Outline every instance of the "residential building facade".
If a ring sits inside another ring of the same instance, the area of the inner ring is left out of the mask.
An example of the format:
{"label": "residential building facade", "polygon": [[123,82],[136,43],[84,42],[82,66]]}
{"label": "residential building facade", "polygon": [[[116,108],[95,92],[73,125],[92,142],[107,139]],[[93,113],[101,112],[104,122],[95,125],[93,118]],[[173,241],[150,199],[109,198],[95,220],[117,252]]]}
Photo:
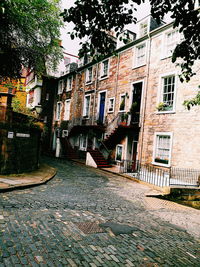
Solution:
{"label": "residential building facade", "polygon": [[200,150],[199,145],[200,139],[198,132],[200,128],[199,107],[195,107],[189,111],[183,106],[184,100],[194,97],[198,91],[198,84],[199,62],[196,62],[194,67],[197,75],[193,77],[189,83],[181,83],[179,79],[180,69],[171,62],[172,52],[176,45],[182,38],[177,29],[173,29],[173,23],[158,25],[149,17],[140,22],[138,38],[132,37],[131,42],[117,49],[115,55],[111,55],[99,62],[91,62],[84,64],[77,69],[59,78],[58,83],[57,95],[54,107],[54,147],[57,156],[72,154],[72,148],[75,152],[73,156],[84,158],[87,163],[93,166],[106,167],[105,162],[97,160],[97,150],[112,164],[118,165],[122,162],[132,161],[132,169],[136,168],[136,161],[162,168],[176,167],[199,168],[200,164],[199,154]]}

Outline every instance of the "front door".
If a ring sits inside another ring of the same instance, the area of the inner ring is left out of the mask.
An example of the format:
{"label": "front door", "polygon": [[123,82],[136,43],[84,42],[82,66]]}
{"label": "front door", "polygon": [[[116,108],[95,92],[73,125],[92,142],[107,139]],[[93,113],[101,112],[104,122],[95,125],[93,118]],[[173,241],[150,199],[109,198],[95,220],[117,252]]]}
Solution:
{"label": "front door", "polygon": [[132,146],[132,160],[133,162],[132,167],[132,171],[136,171],[137,166],[136,162],[137,158],[137,146],[138,142],[137,141],[133,141]]}
{"label": "front door", "polygon": [[106,94],[107,93],[104,92],[100,93],[100,97],[99,108],[99,116],[98,120],[99,118],[99,123],[102,124],[104,120],[105,105],[105,102]]}
{"label": "front door", "polygon": [[142,86],[142,82],[138,82],[138,83],[133,84],[132,97],[131,114],[131,122],[139,122],[140,109],[141,105]]}

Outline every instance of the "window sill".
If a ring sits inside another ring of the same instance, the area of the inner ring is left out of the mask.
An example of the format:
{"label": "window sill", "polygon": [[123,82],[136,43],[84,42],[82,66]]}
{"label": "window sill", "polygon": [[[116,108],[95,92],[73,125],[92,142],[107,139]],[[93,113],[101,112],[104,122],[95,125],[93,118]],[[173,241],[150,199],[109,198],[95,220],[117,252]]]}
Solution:
{"label": "window sill", "polygon": [[163,60],[167,59],[172,57],[172,55],[162,55],[160,59]]}
{"label": "window sill", "polygon": [[68,92],[72,91],[72,89],[66,89],[66,92]]}
{"label": "window sill", "polygon": [[157,166],[166,167],[170,167],[170,164],[169,163],[167,164],[156,162],[153,161],[152,164]]}
{"label": "window sill", "polygon": [[114,112],[114,110],[110,111],[106,112],[109,114]]}
{"label": "window sill", "polygon": [[86,80],[85,85],[89,85],[92,84],[92,81],[87,81]]}
{"label": "window sill", "polygon": [[125,113],[127,111],[125,110],[119,110],[118,113]]}
{"label": "window sill", "polygon": [[177,113],[173,110],[171,111],[156,111],[156,113],[157,115],[162,114],[173,114]]}
{"label": "window sill", "polygon": [[147,65],[146,64],[145,62],[144,64],[138,65],[133,66],[132,69],[136,69]]}
{"label": "window sill", "polygon": [[110,76],[106,75],[108,76],[101,76],[99,80],[100,80],[100,81],[108,78]]}

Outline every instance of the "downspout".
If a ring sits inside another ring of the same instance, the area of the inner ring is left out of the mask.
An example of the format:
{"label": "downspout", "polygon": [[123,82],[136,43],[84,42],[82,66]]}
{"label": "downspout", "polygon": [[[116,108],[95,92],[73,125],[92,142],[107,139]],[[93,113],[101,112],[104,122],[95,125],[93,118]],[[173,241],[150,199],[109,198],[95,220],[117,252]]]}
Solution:
{"label": "downspout", "polygon": [[150,65],[151,49],[151,43],[152,39],[149,33],[148,32],[149,44],[148,55],[147,70],[146,81],[145,88],[144,105],[142,117],[141,130],[141,134],[140,138],[141,140],[140,155],[139,160],[140,164],[142,161],[143,147],[144,139],[143,141],[144,131],[144,124],[146,112],[147,100],[147,94],[149,78]]}
{"label": "downspout", "polygon": [[[120,57],[120,53],[118,53],[117,62],[117,70],[116,75],[115,90],[115,104],[117,101],[116,102],[117,95],[118,83],[119,71]],[[114,113],[116,117],[116,108],[115,109],[115,113]],[[114,105],[116,106],[116,104]]]}
{"label": "downspout", "polygon": [[96,97],[98,86],[98,75],[99,67],[99,63],[97,63],[96,66],[95,84],[94,93],[93,107],[92,114],[92,125],[94,125],[95,117],[95,111]]}

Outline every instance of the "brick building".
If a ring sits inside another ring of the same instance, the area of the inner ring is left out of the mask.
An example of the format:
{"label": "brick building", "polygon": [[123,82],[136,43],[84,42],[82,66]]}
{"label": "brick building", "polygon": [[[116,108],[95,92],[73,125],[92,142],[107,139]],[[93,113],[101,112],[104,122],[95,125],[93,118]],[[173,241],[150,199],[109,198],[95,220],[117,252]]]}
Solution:
{"label": "brick building", "polygon": [[58,79],[58,88],[54,108],[54,146],[57,156],[80,157],[85,159],[88,164],[97,167],[106,167],[107,163],[103,159],[102,155],[112,163],[117,165],[121,162],[131,161],[134,169],[136,160],[164,168],[172,167],[199,168],[200,164],[199,156],[200,152],[200,139],[198,132],[200,128],[199,107],[195,107],[188,111],[183,105],[183,101],[196,95],[199,83],[198,77],[199,69],[199,62],[196,62],[195,68],[197,75],[193,77],[189,83],[180,83],[178,76],[181,70],[171,62],[172,52],[176,45],[182,38],[177,29],[173,29],[173,23],[158,25],[149,15],[138,24],[139,34],[130,33],[132,38],[129,43],[122,46],[118,45],[115,55],[111,55],[99,62],[88,62],[86,58],[80,62],[78,69],[72,71]]}

